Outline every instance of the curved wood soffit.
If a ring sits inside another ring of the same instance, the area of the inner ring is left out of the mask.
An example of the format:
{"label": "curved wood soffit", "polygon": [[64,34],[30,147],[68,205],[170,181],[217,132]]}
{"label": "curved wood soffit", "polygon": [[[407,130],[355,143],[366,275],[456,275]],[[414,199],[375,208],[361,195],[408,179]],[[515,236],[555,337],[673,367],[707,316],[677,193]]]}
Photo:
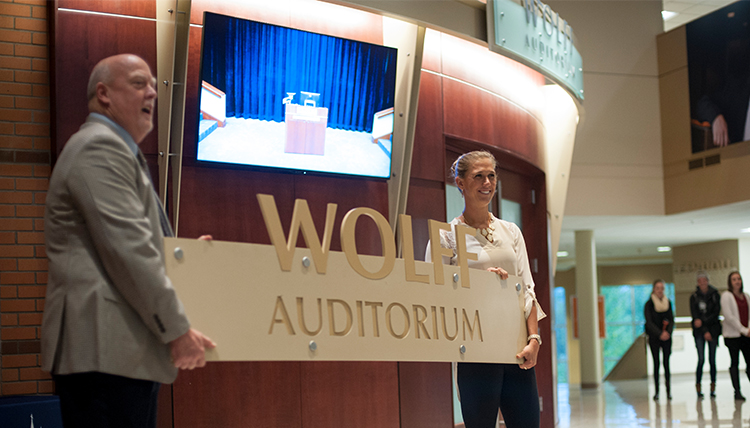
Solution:
{"label": "curved wood soffit", "polygon": [[[546,83],[542,74],[524,65],[489,51],[486,47],[446,34],[429,31],[425,41],[423,65],[423,82],[432,80],[429,75],[435,76],[439,81],[428,85],[438,84],[440,88],[438,93],[432,88],[424,88],[428,94],[423,94],[420,87],[420,120],[424,120],[423,108],[433,109],[424,105],[442,104],[442,118],[433,117],[430,121],[434,126],[440,121],[446,142],[462,140],[501,149],[505,153],[530,163],[541,170],[544,163],[543,136],[541,87]],[[420,127],[419,119],[416,126]]]}

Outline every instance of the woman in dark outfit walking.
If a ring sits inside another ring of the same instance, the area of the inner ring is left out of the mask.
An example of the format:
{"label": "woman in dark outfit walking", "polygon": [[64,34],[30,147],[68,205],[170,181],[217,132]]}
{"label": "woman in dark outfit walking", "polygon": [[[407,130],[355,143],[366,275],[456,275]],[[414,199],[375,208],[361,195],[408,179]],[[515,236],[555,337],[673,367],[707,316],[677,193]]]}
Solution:
{"label": "woman in dark outfit walking", "polygon": [[663,364],[664,370],[666,391],[668,400],[672,399],[671,392],[669,358],[671,353],[672,341],[671,337],[674,325],[674,317],[671,303],[668,298],[664,295],[665,288],[665,284],[662,280],[658,279],[653,282],[651,298],[646,303],[644,308],[645,326],[646,333],[649,339],[649,344],[653,359],[655,392],[654,399],[656,402],[659,398],[659,351],[661,350],[663,354]]}

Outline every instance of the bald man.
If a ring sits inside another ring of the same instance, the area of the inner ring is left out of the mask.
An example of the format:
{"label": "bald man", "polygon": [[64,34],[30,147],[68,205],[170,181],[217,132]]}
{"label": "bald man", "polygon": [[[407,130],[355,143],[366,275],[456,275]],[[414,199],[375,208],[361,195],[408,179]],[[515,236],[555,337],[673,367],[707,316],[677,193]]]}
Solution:
{"label": "bald man", "polygon": [[164,268],[163,236],[173,236],[169,223],[152,185],[145,161],[138,146],[152,129],[156,98],[155,79],[147,63],[137,56],[126,54],[109,57],[99,62],[92,71],[87,89],[89,116],[78,132],[71,137],[62,152],[51,176],[45,211],[45,239],[49,265],[49,276],[42,330],[42,369],[52,372],[60,398],[64,427],[155,427],[157,397],[160,383],[173,383],[179,370],[205,366],[205,348],[216,346],[209,338],[192,329]]}

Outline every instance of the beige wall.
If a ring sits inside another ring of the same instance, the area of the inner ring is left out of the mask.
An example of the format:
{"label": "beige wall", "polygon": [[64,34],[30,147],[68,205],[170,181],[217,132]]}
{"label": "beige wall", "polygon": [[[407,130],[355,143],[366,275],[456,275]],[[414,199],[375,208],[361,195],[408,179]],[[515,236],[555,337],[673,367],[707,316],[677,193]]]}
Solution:
{"label": "beige wall", "polygon": [[672,264],[656,264],[654,265],[622,266],[600,266],[598,269],[599,285],[635,285],[648,284],[657,279],[661,279],[667,282],[673,282]]}
{"label": "beige wall", "polygon": [[[659,61],[659,85],[661,105],[662,143],[664,176],[665,212],[670,214],[723,205],[750,199],[750,186],[736,185],[750,180],[750,142],[737,143],[727,147],[711,149],[704,152],[695,154],[691,154],[690,113],[686,40],[684,26],[657,37]],[[716,155],[720,156],[720,164],[688,170],[688,162]]]}
{"label": "beige wall", "polygon": [[[599,286],[606,285],[637,285],[650,283],[655,279],[662,279],[667,282],[673,282],[672,264],[658,264],[653,265],[611,266],[598,266],[597,271]],[[568,305],[567,318],[568,332],[567,337],[568,345],[569,384],[580,384],[581,380],[580,367],[580,356],[579,341],[573,337],[571,304],[570,303],[570,296],[575,295],[575,268],[564,271],[558,271],[555,275],[555,286],[565,288]]]}
{"label": "beige wall", "polygon": [[573,156],[565,215],[659,215],[664,213],[664,202],[656,43],[656,35],[662,32],[661,1],[585,1],[549,0],[548,4],[570,23],[575,33],[584,64],[585,114],[580,126]]}
{"label": "beige wall", "polygon": [[739,262],[739,242],[735,240],[725,240],[714,242],[673,247],[673,261],[675,292],[675,307],[677,316],[689,316],[689,297],[695,291],[697,270],[705,270],[709,275],[711,284],[720,291],[724,291],[727,286],[727,277],[730,272],[737,269]]}

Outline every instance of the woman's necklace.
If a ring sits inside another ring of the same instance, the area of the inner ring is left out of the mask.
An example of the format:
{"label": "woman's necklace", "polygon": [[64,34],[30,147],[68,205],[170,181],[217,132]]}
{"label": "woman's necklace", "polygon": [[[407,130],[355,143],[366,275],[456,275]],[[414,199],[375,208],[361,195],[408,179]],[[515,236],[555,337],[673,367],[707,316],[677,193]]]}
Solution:
{"label": "woman's necklace", "polygon": [[[476,228],[483,237],[490,243],[494,243],[494,227],[492,227],[492,218],[490,213],[488,212],[488,228]],[[472,227],[466,220],[463,213],[460,218],[463,223],[468,225]]]}

